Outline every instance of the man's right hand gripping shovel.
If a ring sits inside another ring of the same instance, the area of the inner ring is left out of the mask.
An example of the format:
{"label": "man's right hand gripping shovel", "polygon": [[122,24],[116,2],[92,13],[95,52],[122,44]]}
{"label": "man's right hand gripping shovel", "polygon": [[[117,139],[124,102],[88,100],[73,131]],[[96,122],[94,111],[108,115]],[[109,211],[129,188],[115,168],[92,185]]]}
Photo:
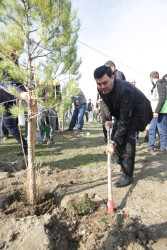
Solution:
{"label": "man's right hand gripping shovel", "polygon": [[106,120],[105,125],[107,132],[107,144],[108,142],[106,153],[107,155],[109,153],[111,157],[114,153],[115,146],[110,142],[110,130],[112,125],[112,121],[107,121]]}

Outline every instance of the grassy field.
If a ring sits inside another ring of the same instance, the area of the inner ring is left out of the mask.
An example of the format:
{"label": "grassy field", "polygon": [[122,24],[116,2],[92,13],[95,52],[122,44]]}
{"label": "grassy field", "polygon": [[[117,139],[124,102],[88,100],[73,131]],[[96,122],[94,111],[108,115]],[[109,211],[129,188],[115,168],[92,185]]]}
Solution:
{"label": "grassy field", "polygon": [[[103,142],[104,138],[102,130],[102,124],[98,122],[90,123],[85,122],[82,134],[77,132],[75,128],[74,132],[63,131],[65,132],[56,131],[54,144],[48,145],[46,144],[42,145],[36,144],[35,148],[35,159],[36,163],[43,165],[41,166],[49,165],[57,167],[63,169],[79,167],[85,167],[102,166],[106,164],[106,156],[104,152],[106,149],[106,144]],[[13,162],[19,159],[17,153],[21,151],[21,146],[16,142],[14,138],[10,135],[8,140],[2,141],[0,158],[0,162]],[[24,128],[22,128],[22,132],[24,136]]]}

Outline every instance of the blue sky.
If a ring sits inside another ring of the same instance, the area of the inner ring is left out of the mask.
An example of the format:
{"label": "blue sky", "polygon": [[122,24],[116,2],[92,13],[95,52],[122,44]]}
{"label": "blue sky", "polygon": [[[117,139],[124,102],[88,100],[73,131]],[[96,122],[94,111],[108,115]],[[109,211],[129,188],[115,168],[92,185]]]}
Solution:
{"label": "blue sky", "polygon": [[[111,0],[72,0],[72,7],[78,10],[78,17],[81,22],[81,29],[79,33],[78,52],[78,56],[82,58],[82,63],[80,70],[82,76],[80,80],[80,86],[86,95],[87,99],[92,98],[95,102],[96,96],[96,84],[93,78],[93,73],[95,68],[104,64],[107,60],[111,59],[115,62],[117,69],[123,71],[127,80],[131,77],[135,78],[137,82],[137,87],[143,91],[148,96],[151,85],[149,77],[150,72],[154,70],[159,71],[161,77],[162,76],[167,73],[167,17],[166,13],[167,7],[167,0]],[[82,42],[95,49],[94,50],[82,44]],[[103,54],[99,53],[95,50],[102,52]]]}

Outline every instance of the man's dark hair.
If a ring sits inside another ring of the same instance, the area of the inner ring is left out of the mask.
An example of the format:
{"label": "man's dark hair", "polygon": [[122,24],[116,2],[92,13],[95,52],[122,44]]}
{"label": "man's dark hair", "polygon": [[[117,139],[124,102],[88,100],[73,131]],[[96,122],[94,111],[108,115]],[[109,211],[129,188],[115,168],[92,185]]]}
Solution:
{"label": "man's dark hair", "polygon": [[156,71],[154,71],[150,73],[150,79],[151,77],[154,78],[159,79],[159,73]]}
{"label": "man's dark hair", "polygon": [[112,74],[112,71],[110,67],[104,65],[102,66],[101,66],[95,69],[94,73],[94,77],[95,79],[99,79],[100,78],[106,74],[111,78]]}
{"label": "man's dark hair", "polygon": [[113,61],[110,60],[105,63],[106,66],[111,66],[109,67],[114,66],[116,69],[116,67]]}

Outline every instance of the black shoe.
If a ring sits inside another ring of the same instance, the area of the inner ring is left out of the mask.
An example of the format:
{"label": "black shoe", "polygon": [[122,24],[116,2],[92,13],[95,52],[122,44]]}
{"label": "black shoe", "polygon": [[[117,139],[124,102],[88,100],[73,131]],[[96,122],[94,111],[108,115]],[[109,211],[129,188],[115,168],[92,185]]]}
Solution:
{"label": "black shoe", "polygon": [[158,144],[154,145],[154,148],[158,148],[159,150],[160,146],[160,143],[156,143]]}
{"label": "black shoe", "polygon": [[122,163],[123,162],[119,159],[117,160],[112,162],[112,164],[117,164],[121,165]]}
{"label": "black shoe", "polygon": [[69,129],[68,127],[67,131],[73,131],[73,129]]}
{"label": "black shoe", "polygon": [[24,152],[23,154],[23,150],[21,150],[21,152],[16,155],[18,156],[23,156],[24,154],[25,153],[26,156],[28,153],[27,149],[24,149]]}
{"label": "black shoe", "polygon": [[53,144],[54,143],[53,139],[49,139],[47,142],[47,145]]}
{"label": "black shoe", "polygon": [[119,186],[120,188],[123,187],[130,185],[133,181],[133,177],[127,176],[129,175],[124,174],[115,184],[114,182],[114,186],[118,188]]}

